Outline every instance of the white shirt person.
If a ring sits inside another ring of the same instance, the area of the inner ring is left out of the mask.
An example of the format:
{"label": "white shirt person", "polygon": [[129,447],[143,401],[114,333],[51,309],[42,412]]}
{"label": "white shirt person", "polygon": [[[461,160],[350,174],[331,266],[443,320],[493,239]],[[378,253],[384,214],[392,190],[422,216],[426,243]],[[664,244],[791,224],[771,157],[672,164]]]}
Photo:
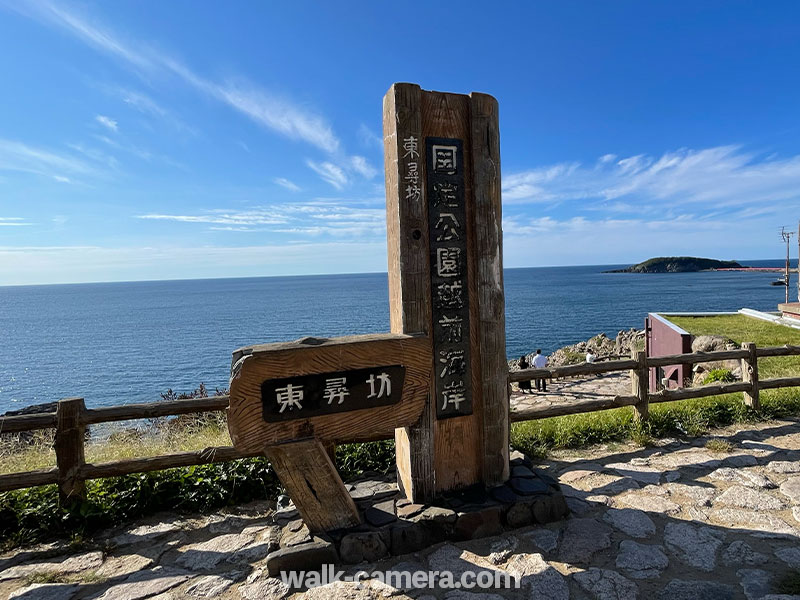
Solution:
{"label": "white shirt person", "polygon": [[[547,357],[543,355],[541,349],[537,349],[534,357],[532,361],[532,366],[536,369],[540,369],[546,367],[547,363]],[[537,392],[538,391],[546,392],[546,378],[538,378],[535,380]]]}

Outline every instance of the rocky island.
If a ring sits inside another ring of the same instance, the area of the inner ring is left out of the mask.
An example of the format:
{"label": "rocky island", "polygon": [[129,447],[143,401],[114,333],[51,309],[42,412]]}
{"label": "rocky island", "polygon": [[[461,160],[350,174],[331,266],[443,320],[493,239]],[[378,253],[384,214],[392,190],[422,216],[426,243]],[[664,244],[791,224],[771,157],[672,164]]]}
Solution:
{"label": "rocky island", "polygon": [[656,257],[623,269],[604,271],[607,273],[668,273],[691,272],[724,268],[742,268],[742,265],[735,261],[726,261],[706,258],[690,257]]}

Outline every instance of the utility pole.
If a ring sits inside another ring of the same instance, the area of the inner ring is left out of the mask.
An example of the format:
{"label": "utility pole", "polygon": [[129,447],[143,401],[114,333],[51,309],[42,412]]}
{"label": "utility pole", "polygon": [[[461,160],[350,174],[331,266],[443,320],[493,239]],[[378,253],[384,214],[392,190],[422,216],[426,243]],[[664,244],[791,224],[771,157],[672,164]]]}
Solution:
{"label": "utility pole", "polygon": [[[782,227],[781,235],[783,240],[786,242],[786,250],[785,273],[785,302],[788,303],[789,301],[789,246],[791,236],[794,235],[794,232],[786,231],[785,227]],[[800,280],[800,270],[798,273],[798,277]]]}
{"label": "utility pole", "polygon": [[798,274],[797,281],[797,300],[800,304],[800,221],[798,227],[798,239],[797,237],[798,245],[798,253],[797,274]]}

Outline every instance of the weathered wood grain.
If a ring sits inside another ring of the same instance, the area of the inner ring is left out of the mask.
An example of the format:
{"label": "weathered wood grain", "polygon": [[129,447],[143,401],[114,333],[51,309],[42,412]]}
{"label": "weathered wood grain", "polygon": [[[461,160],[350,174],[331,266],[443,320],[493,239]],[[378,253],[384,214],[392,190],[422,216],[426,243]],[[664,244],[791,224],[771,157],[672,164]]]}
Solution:
{"label": "weathered wood grain", "polygon": [[57,466],[45,469],[0,475],[0,492],[4,492],[13,490],[58,483],[59,479],[58,470]]}
{"label": "weathered wood grain", "polygon": [[190,451],[150,457],[146,457],[101,463],[87,463],[80,470],[80,476],[84,479],[93,479],[118,476],[135,473],[156,471],[165,469],[224,462],[245,458],[251,458],[263,455],[263,451],[247,453],[240,452],[230,445],[222,447],[211,447],[196,451]]}
{"label": "weathered wood grain", "polygon": [[57,423],[56,412],[39,414],[21,415],[0,417],[0,434],[22,432],[56,427]]}
{"label": "weathered wood grain", "polygon": [[649,403],[656,403],[705,397],[724,394],[742,392],[751,388],[750,383],[742,382],[737,382],[733,383],[717,384],[700,386],[695,388],[681,388],[669,390],[663,390],[649,394]]}
{"label": "weathered wood grain", "polygon": [[573,402],[543,401],[533,406],[511,411],[509,419],[513,422],[519,422],[544,418],[584,413],[635,405],[640,400],[635,396],[617,396]]}
{"label": "weathered wood grain", "polygon": [[583,363],[558,367],[554,367],[541,369],[525,369],[508,373],[508,378],[510,382],[528,381],[533,379],[542,378],[554,378],[587,375],[635,369],[639,367],[638,362],[631,359],[608,361],[592,363]]}
{"label": "weathered wood grain", "polygon": [[[477,263],[475,240],[475,214],[472,159],[465,159],[464,170],[464,199],[466,204],[467,270],[470,321],[469,338],[472,385],[472,415],[434,420],[434,466],[436,491],[452,490],[471,485],[482,481],[484,452],[483,447],[483,416],[481,364],[481,352],[479,338],[479,313]],[[472,157],[471,130],[471,109],[469,96],[448,93],[424,91],[421,96],[423,137],[457,138],[463,140],[463,157]]]}
{"label": "weathered wood grain", "polygon": [[433,359],[432,355],[429,256],[429,232],[425,185],[425,163],[423,153],[416,159],[419,176],[420,196],[418,200],[408,197],[404,190],[403,179],[409,160],[403,147],[403,140],[412,137],[417,139],[421,151],[424,147],[421,116],[421,91],[418,85],[397,82],[389,90],[383,99],[383,116],[386,196],[390,323],[392,333],[419,334],[426,336],[431,357],[429,367],[429,379],[424,406],[418,422],[397,430],[395,434],[398,483],[407,497],[415,502],[424,502],[434,497],[433,439],[435,408],[431,402]]}
{"label": "weathered wood grain", "polygon": [[669,366],[677,364],[691,364],[727,360],[733,360],[745,358],[749,357],[749,352],[745,350],[724,350],[726,351],[702,352],[698,352],[687,354],[672,355],[653,357],[648,357],[647,363],[649,367],[658,367]]}
{"label": "weathered wood grain", "polygon": [[294,501],[303,520],[311,532],[320,532],[359,525],[360,519],[359,513],[350,495],[339,477],[333,464],[323,445],[317,439],[311,439],[284,443],[266,448],[265,452],[289,495]]}
{"label": "weathered wood grain", "polygon": [[470,100],[474,203],[474,252],[477,264],[478,338],[482,378],[483,480],[487,486],[499,485],[509,478],[509,398],[507,392],[508,365],[506,356],[505,311],[503,276],[501,186],[498,102],[487,94],[471,93]]}
{"label": "weathered wood grain", "polygon": [[751,342],[745,342],[741,347],[749,352],[749,357],[741,360],[742,381],[751,384],[751,389],[743,392],[743,400],[746,405],[757,410],[760,406],[758,359],[755,344]]}
{"label": "weathered wood grain", "polygon": [[757,348],[757,356],[761,357],[788,356],[793,355],[800,355],[800,346],[790,345],[783,345],[785,346],[775,347]]}
{"label": "weathered wood grain", "polygon": [[78,501],[85,497],[85,482],[79,473],[85,462],[84,443],[86,428],[82,421],[85,405],[83,398],[69,398],[60,400],[57,405],[56,417],[57,422],[54,446],[58,471],[58,480],[60,500],[63,504]]}
{"label": "weathered wood grain", "polygon": [[759,389],[773,389],[787,387],[795,387],[800,386],[800,377],[783,377],[779,378],[773,378],[761,380],[759,382]]}
{"label": "weathered wood grain", "polygon": [[105,407],[94,409],[87,409],[82,417],[83,423],[88,425],[98,423],[138,419],[145,419],[176,415],[189,414],[204,412],[222,411],[228,408],[229,396],[225,395],[160,402],[132,404],[120,406]]}
{"label": "weathered wood grain", "polygon": [[[376,335],[352,336],[322,340],[314,338],[285,343],[260,345],[238,350],[234,357],[239,357],[232,369],[228,426],[233,444],[241,453],[257,452],[268,446],[295,439],[314,437],[325,442],[355,442],[392,437],[394,430],[417,422],[424,407],[429,381],[431,359],[428,339],[398,334],[380,334]],[[406,369],[402,398],[398,404],[272,423],[263,420],[261,386],[264,380],[372,367],[379,365],[403,365]]]}
{"label": "weathered wood grain", "polygon": [[630,370],[631,386],[631,394],[635,396],[640,400],[634,406],[633,414],[636,421],[643,422],[647,421],[649,416],[649,370],[647,366],[647,357],[645,351],[632,349],[632,358],[639,364],[638,368]]}

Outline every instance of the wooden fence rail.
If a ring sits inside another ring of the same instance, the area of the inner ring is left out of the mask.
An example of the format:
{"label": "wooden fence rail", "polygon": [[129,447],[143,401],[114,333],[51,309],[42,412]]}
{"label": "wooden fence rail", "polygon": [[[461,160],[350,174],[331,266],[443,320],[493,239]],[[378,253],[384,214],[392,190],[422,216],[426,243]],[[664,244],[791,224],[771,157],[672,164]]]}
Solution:
{"label": "wooden fence rail", "polygon": [[[628,371],[631,375],[631,394],[605,398],[596,398],[561,404],[543,404],[511,412],[510,419],[515,422],[632,406],[636,419],[647,420],[650,404],[742,392],[747,405],[758,409],[760,390],[800,386],[800,377],[785,377],[760,380],[758,374],[758,357],[800,356],[800,346],[757,348],[751,343],[747,343],[739,350],[647,357],[643,351],[634,351],[630,359],[509,372],[508,383],[541,378],[555,378]],[[207,448],[203,450],[95,464],[85,462],[85,444],[87,426],[100,423],[144,419],[227,410],[229,402],[227,394],[212,397],[86,409],[83,398],[71,398],[60,400],[54,413],[0,417],[0,435],[52,428],[56,429],[54,445],[57,467],[0,475],[0,492],[49,484],[58,484],[62,501],[71,502],[84,497],[86,480],[179,467],[222,462],[257,456],[261,453],[241,453],[231,446]],[[679,364],[693,364],[722,360],[741,360],[743,381],[650,392],[648,388],[649,368]]]}
{"label": "wooden fence rail", "polygon": [[[619,360],[596,363],[586,363],[548,369],[527,369],[509,373],[509,382],[528,381],[532,379],[594,374],[630,370],[632,390],[630,395],[626,395],[559,404],[542,404],[510,412],[510,420],[516,422],[590,412],[633,405],[635,418],[647,420],[649,404],[707,397],[742,392],[745,404],[758,410],[760,404],[759,396],[761,390],[800,386],[800,377],[785,377],[760,380],[758,372],[758,357],[800,356],[800,346],[790,346],[758,348],[753,343],[747,342],[738,350],[692,353],[654,357],[647,357],[643,351],[633,351],[632,360]],[[741,382],[719,383],[689,388],[681,388],[649,392],[648,378],[650,368],[695,363],[740,359],[743,377]]]}

